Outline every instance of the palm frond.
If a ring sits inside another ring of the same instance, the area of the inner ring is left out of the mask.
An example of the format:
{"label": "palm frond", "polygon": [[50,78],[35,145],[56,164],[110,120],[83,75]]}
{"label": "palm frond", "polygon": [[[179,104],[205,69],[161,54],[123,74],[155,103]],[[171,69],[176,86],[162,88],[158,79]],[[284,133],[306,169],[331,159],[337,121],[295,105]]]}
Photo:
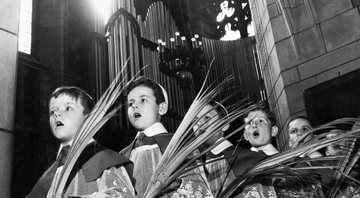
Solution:
{"label": "palm frond", "polygon": [[[62,194],[68,178],[72,169],[81,153],[89,142],[100,128],[112,117],[114,116],[121,106],[116,106],[116,104],[114,108],[114,103],[124,90],[126,81],[122,78],[122,74],[128,64],[129,58],[122,68],[122,71],[118,73],[113,81],[102,96],[98,101],[92,111],[86,117],[80,126],[73,140],[70,152],[61,172],[59,176],[59,181],[57,184],[55,192],[57,194]],[[134,75],[137,76],[138,74]]]}
{"label": "palm frond", "polygon": [[[352,164],[343,163],[332,165],[327,165],[329,161],[339,160],[339,156],[332,156],[315,158],[313,159],[300,156],[306,156],[313,152],[333,144],[336,144],[343,141],[351,141],[359,137],[360,137],[360,129],[352,129],[352,130],[329,138],[328,135],[336,133],[332,131],[326,132],[313,137],[310,141],[300,144],[296,147],[278,154],[272,156],[259,162],[247,170],[245,174],[234,181],[221,193],[219,197],[232,197],[234,192],[245,187],[248,184],[254,181],[257,181],[262,178],[296,179],[296,181],[303,181],[308,180],[305,182],[315,183],[320,181],[318,180],[312,180],[309,176],[311,173],[316,172],[321,174],[321,170],[332,170],[338,172],[340,176],[338,177],[344,177],[351,179],[345,170],[351,169],[353,164],[358,160],[358,155],[353,156],[347,155],[342,155],[340,159],[344,161],[350,161]],[[352,125],[360,120],[356,118],[346,118],[342,119],[339,119],[314,129],[310,133],[315,133],[320,130],[324,131],[325,129],[330,130],[336,128],[340,125]],[[329,193],[326,197],[330,197],[338,191]],[[352,181],[357,183],[357,180],[353,179]]]}
{"label": "palm frond", "polygon": [[[357,138],[354,138],[354,139],[347,141],[346,153],[344,153],[344,157],[340,158],[338,164],[341,166],[340,171],[335,172],[333,177],[333,181],[331,182],[331,186],[333,186],[330,191],[329,196],[331,198],[336,197],[336,196],[340,191],[341,186],[343,185],[346,179],[348,179],[351,181],[355,181],[355,179],[353,178],[349,178],[348,176],[355,165],[359,158],[360,152],[360,148],[355,146]],[[353,130],[360,129],[358,121],[357,123],[356,121],[352,129]],[[351,158],[351,155],[355,156]]]}
{"label": "palm frond", "polygon": [[[231,106],[228,116],[222,118],[215,122],[208,125],[206,131],[198,136],[195,136],[196,131],[193,131],[193,128],[196,123],[194,120],[195,116],[212,100],[233,82],[233,76],[227,77],[217,85],[211,84],[210,86],[205,88],[205,85],[209,74],[207,74],[201,89],[191,105],[167,147],[160,161],[144,195],[145,198],[151,198],[156,196],[172,182],[186,172],[198,166],[194,166],[194,162],[221,142],[218,142],[195,157],[189,158],[196,149],[226,125],[248,112],[253,108],[255,108],[255,105],[242,109],[244,106],[243,101],[239,101]],[[235,94],[234,94],[228,97],[235,97]],[[238,129],[235,133],[242,129]]]}

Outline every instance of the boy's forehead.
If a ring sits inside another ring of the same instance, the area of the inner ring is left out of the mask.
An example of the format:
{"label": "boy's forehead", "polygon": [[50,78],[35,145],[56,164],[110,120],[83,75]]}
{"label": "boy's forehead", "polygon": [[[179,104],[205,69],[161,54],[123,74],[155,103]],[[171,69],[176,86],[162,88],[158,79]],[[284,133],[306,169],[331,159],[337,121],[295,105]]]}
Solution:
{"label": "boy's forehead", "polygon": [[310,122],[307,120],[302,118],[298,118],[298,119],[293,120],[289,123],[289,127],[294,127],[307,126],[311,127]]}
{"label": "boy's forehead", "polygon": [[245,121],[246,122],[247,122],[255,118],[263,118],[268,119],[265,113],[259,110],[255,111],[253,111],[249,112],[248,116],[244,119]]}
{"label": "boy's forehead", "polygon": [[143,85],[139,86],[138,86],[133,89],[128,93],[127,97],[128,99],[135,96],[135,97],[138,96],[154,96],[154,92],[152,88],[145,86],[141,86]]}
{"label": "boy's forehead", "polygon": [[78,100],[74,97],[67,94],[61,94],[56,97],[52,97],[50,100],[49,104],[51,104],[48,106],[52,107],[51,106],[56,104],[59,103],[66,103],[71,102],[76,103],[80,103],[81,98],[80,100],[79,98]]}
{"label": "boy's forehead", "polygon": [[210,105],[206,105],[198,114],[198,116],[201,116],[205,114],[213,115],[218,114],[215,108]]}

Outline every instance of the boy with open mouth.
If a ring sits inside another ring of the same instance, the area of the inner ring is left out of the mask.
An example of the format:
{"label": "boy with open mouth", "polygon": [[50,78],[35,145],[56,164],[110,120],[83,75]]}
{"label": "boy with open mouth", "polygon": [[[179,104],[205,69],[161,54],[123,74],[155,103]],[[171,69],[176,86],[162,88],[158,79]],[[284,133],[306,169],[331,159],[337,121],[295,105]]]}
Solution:
{"label": "boy with open mouth", "polygon": [[263,151],[266,155],[271,156],[280,152],[272,145],[272,138],[276,136],[278,132],[278,128],[276,125],[275,118],[272,113],[264,109],[258,109],[250,112],[244,120],[246,124],[245,128],[244,137],[252,146],[251,150],[256,151]]}
{"label": "boy with open mouth", "polygon": [[104,196],[114,197],[135,198],[135,191],[131,179],[132,164],[129,159],[99,144],[93,138],[87,145],[78,158],[71,172],[63,193],[55,195],[56,190],[56,186],[59,182],[59,176],[63,168],[75,136],[80,126],[84,120],[90,113],[94,106],[94,101],[85,91],[77,87],[71,86],[58,87],[50,96],[49,103],[49,122],[51,130],[53,134],[60,144],[57,158],[40,178],[32,190],[27,196],[27,198],[62,197],[68,197],[72,196],[77,197],[106,197]]}

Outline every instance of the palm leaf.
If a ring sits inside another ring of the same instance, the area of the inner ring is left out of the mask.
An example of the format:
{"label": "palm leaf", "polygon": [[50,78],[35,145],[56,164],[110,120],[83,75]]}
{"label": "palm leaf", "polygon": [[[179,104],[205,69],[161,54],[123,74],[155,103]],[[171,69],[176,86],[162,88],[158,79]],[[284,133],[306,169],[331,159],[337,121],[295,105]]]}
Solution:
{"label": "palm leaf", "polygon": [[[68,178],[71,171],[81,153],[89,142],[100,128],[112,117],[114,116],[121,106],[117,106],[113,107],[114,103],[123,91],[126,83],[124,78],[121,79],[123,72],[128,65],[129,59],[128,59],[122,68],[122,71],[118,73],[116,77],[102,96],[98,101],[92,111],[86,117],[80,126],[74,138],[69,155],[64,165],[61,173],[60,173],[58,182],[55,188],[55,194],[62,194]],[[131,80],[135,78],[133,77]]]}
{"label": "palm leaf", "polygon": [[[248,184],[254,181],[257,181],[262,178],[277,178],[281,179],[288,178],[292,179],[296,178],[299,181],[303,181],[315,183],[320,181],[310,179],[307,175],[311,175],[309,171],[318,171],[324,169],[338,171],[343,177],[350,178],[343,168],[351,168],[347,165],[334,165],[332,166],[324,165],[328,162],[336,159],[340,156],[321,157],[312,159],[301,157],[330,145],[332,144],[336,144],[343,141],[350,141],[359,137],[360,137],[360,129],[354,129],[350,131],[327,139],[327,135],[335,133],[331,131],[314,136],[310,141],[300,144],[296,144],[299,146],[294,148],[272,156],[259,162],[247,170],[246,173],[242,177],[238,178],[221,193],[219,197],[232,197],[234,192],[245,187]],[[345,118],[343,119],[339,119],[314,129],[310,133],[314,133],[318,131],[329,130],[336,128],[340,125],[348,124],[353,124],[360,119],[350,118]],[[349,160],[353,163],[356,161],[358,156],[352,157],[348,155],[344,155],[343,158]],[[295,166],[306,163],[309,166]],[[312,165],[314,162],[318,162],[317,165]],[[300,141],[307,137],[302,137]],[[351,181],[358,182],[355,179]]]}
{"label": "palm leaf", "polygon": [[[188,159],[196,149],[223,127],[256,107],[255,105],[242,109],[244,106],[244,101],[239,101],[232,105],[229,112],[229,115],[207,126],[208,127],[205,132],[198,136],[194,135],[196,131],[192,131],[193,127],[196,123],[193,122],[195,117],[204,107],[206,105],[233,82],[234,78],[231,76],[226,78],[217,85],[211,84],[205,89],[205,83],[207,82],[208,74],[207,74],[201,89],[191,105],[167,147],[161,159],[144,195],[145,198],[152,198],[159,194],[170,184],[184,173],[198,166],[194,166],[195,161],[220,143],[220,142],[207,149],[195,157]],[[236,97],[235,93],[223,100],[227,100],[231,97]],[[242,129],[238,129],[235,133]]]}
{"label": "palm leaf", "polygon": [[[349,179],[348,176],[356,163],[358,161],[360,153],[360,148],[355,148],[357,138],[355,138],[347,142],[347,147],[345,155],[345,157],[341,157],[339,161],[339,165],[341,166],[340,171],[334,173],[333,180],[331,185],[332,187],[330,191],[329,196],[331,198],[336,197],[337,194],[340,193],[340,189],[341,187],[344,183],[347,178]],[[355,122],[355,123],[352,129],[353,130],[359,129],[359,122]],[[351,156],[352,154],[356,154],[355,155],[352,159]],[[352,179],[351,177],[350,181],[354,181],[353,177]]]}

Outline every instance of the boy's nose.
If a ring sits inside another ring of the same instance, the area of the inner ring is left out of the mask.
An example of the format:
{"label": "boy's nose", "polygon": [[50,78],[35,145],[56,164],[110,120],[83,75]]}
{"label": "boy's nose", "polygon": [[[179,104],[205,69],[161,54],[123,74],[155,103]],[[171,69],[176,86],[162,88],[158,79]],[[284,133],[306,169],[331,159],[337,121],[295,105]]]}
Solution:
{"label": "boy's nose", "polygon": [[257,128],[257,123],[255,122],[251,122],[251,128]]}
{"label": "boy's nose", "polygon": [[196,132],[199,128],[199,124],[197,122],[193,127],[193,131],[195,131]]}
{"label": "boy's nose", "polygon": [[297,133],[297,137],[298,137],[302,136],[302,132],[299,130]]}
{"label": "boy's nose", "polygon": [[136,103],[135,103],[132,104],[133,110],[140,108],[139,107]]}
{"label": "boy's nose", "polygon": [[63,114],[59,111],[55,111],[54,113],[55,117],[61,117],[62,115]]}

